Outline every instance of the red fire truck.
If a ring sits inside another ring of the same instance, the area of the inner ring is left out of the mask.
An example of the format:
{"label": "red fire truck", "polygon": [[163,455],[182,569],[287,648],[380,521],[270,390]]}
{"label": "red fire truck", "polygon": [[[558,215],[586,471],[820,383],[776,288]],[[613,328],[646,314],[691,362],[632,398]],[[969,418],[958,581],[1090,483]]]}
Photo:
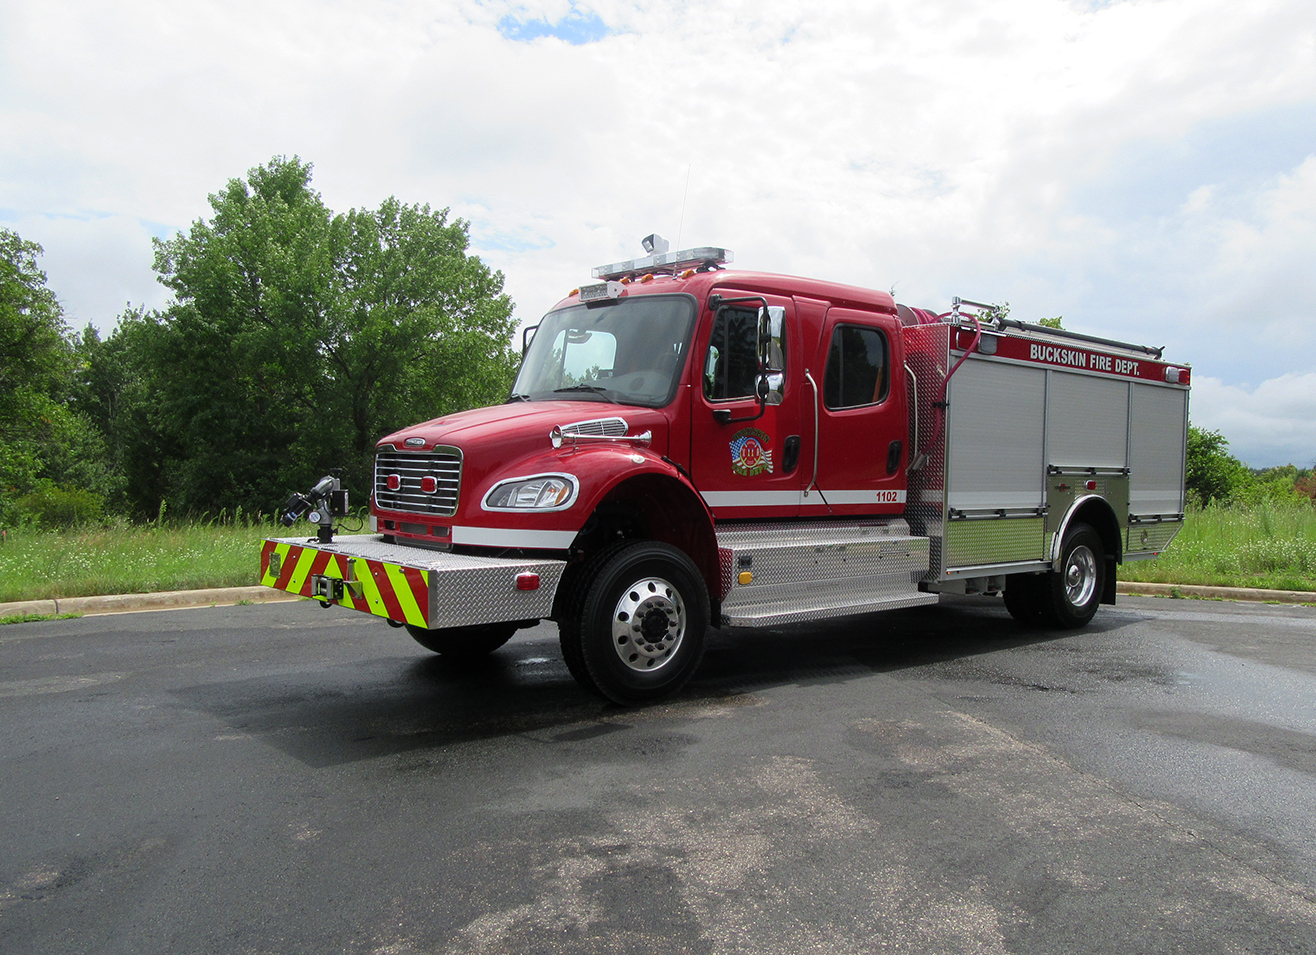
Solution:
{"label": "red fire truck", "polygon": [[262,543],[262,584],[383,617],[430,650],[455,658],[489,653],[542,618],[557,622],[564,660],[579,683],[619,703],[639,703],[676,691],[699,665],[708,626],[757,628],[934,603],[942,593],[999,595],[1019,621],[1057,627],[1083,627],[1102,603],[1114,603],[1117,564],[1158,556],[1183,525],[1189,367],[1163,361],[1161,350],[1003,318],[987,306],[958,299],[944,314],[898,304],[887,293],[811,279],[728,269],[731,252],[707,247],[670,253],[652,236],[649,256],[594,268],[595,282],[574,290],[525,335],[523,364],[506,403],[426,421],[382,438],[377,446],[369,535],[333,536],[346,496],[330,478],[289,502],[289,521],[305,511],[321,527],[316,539],[277,538]]}

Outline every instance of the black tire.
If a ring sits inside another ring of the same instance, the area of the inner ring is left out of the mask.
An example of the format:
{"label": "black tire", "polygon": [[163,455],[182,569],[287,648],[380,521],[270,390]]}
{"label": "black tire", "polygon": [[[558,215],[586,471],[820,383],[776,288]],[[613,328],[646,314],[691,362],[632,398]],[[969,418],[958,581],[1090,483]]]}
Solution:
{"label": "black tire", "polygon": [[1043,586],[1047,581],[1046,576],[1041,574],[1016,574],[1008,576],[1004,596],[1005,608],[1017,622],[1026,626],[1038,626],[1044,623],[1045,612],[1043,604]]}
{"label": "black tire", "polygon": [[424,648],[451,660],[473,660],[487,656],[506,644],[521,626],[520,622],[507,622],[473,626],[430,630],[413,624],[407,624],[406,628],[415,641]]}
{"label": "black tire", "polygon": [[588,681],[584,686],[619,704],[632,705],[653,701],[678,691],[689,680],[702,660],[710,605],[702,576],[689,558],[674,546],[652,541],[622,543],[600,554],[581,576],[579,584],[583,598],[567,609],[572,619],[559,623],[564,656],[574,675],[573,661],[583,665]]}
{"label": "black tire", "polygon": [[560,647],[564,661],[571,675],[581,687],[598,696],[605,697],[589,673],[583,655],[581,630],[584,604],[594,579],[619,551],[629,546],[629,542],[621,541],[604,548],[580,566],[571,569],[561,583],[562,596],[558,621]]}
{"label": "black tire", "polygon": [[1045,576],[1042,593],[1042,602],[1047,622],[1064,629],[1075,629],[1086,625],[1097,611],[1104,589],[1107,569],[1102,539],[1090,525],[1080,523],[1072,526],[1065,536],[1057,570]]}

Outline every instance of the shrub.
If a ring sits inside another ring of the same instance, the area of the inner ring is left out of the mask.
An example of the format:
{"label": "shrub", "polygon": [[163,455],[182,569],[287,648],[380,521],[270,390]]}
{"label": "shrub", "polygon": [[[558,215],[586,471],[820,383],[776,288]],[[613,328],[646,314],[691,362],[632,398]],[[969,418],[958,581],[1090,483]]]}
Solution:
{"label": "shrub", "polygon": [[20,511],[30,517],[41,528],[67,528],[79,525],[98,524],[103,520],[105,502],[103,496],[88,490],[63,486],[47,486],[27,495],[18,501]]}

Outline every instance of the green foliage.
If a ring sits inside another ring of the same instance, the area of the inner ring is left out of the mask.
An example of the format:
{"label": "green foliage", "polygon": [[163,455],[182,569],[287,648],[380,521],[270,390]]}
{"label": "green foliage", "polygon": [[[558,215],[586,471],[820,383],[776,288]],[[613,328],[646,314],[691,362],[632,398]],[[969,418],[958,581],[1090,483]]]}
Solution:
{"label": "green foliage", "polygon": [[57,446],[62,433],[73,427],[64,400],[73,360],[61,309],[36,261],[42,250],[38,244],[24,240],[12,231],[0,229],[0,523],[12,525],[24,519],[17,499],[31,492],[44,473],[46,452]]}
{"label": "green foliage", "polygon": [[1301,472],[1292,464],[1249,473],[1247,480],[1235,488],[1232,497],[1234,503],[1254,506],[1265,504],[1284,506],[1311,504],[1311,499],[1296,488]]}
{"label": "green foliage", "polygon": [[5,625],[65,619],[74,619],[79,618],[84,615],[80,613],[71,613],[49,614],[28,613],[0,617],[0,625]]}
{"label": "green foliage", "polygon": [[63,528],[100,523],[104,515],[104,498],[94,492],[82,488],[66,486],[47,484],[19,500],[19,507],[42,528]]}
{"label": "green foliage", "polygon": [[52,410],[67,380],[71,358],[61,309],[36,261],[42,250],[38,244],[24,240],[12,231],[0,229],[0,441],[48,437]]}
{"label": "green foliage", "polygon": [[1251,474],[1243,464],[1228,453],[1228,442],[1220,432],[1207,430],[1190,425],[1187,441],[1186,472],[1186,487],[1190,502],[1198,506],[1204,506],[1213,503],[1228,503],[1251,482]]}
{"label": "green foliage", "polygon": [[1045,327],[1055,329],[1063,329],[1062,322],[1063,316],[1057,316],[1049,318],[1040,318],[1036,324]]}
{"label": "green foliage", "polygon": [[422,205],[410,206],[389,198],[377,209],[334,214],[310,186],[311,166],[295,159],[276,158],[209,197],[213,215],[166,241],[156,241],[156,270],[176,298],[163,314],[127,313],[106,342],[89,329],[78,343],[73,407],[103,434],[109,471],[123,479],[110,497],[140,516],[154,514],[165,499],[178,513],[270,507],[334,468],[345,468],[344,483],[362,499],[370,487],[374,442],[407,424],[504,399],[519,357],[511,348],[511,301],[502,291],[502,276],[468,254],[467,224]]}

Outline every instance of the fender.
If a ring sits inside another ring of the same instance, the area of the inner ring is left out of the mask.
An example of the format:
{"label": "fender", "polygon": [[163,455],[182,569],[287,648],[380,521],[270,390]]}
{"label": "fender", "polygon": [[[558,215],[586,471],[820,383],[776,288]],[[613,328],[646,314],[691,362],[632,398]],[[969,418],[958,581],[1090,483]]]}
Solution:
{"label": "fender", "polygon": [[688,555],[704,577],[710,599],[720,601],[729,586],[718,548],[712,512],[691,481],[674,465],[649,450],[610,447],[581,450],[579,454],[598,458],[580,471],[582,485],[577,505],[580,514],[586,519],[598,512],[617,506],[643,516],[648,535],[653,539],[670,544]]}
{"label": "fender", "polygon": [[[609,444],[584,446],[542,451],[506,462],[471,489],[471,497],[459,518],[491,529],[534,528],[555,532],[559,538],[565,532],[579,532],[600,504],[622,484],[643,477],[657,477],[676,483],[696,501],[704,523],[711,529],[713,516],[692,484],[676,467],[648,448]],[[565,475],[575,480],[577,488],[570,502],[559,507],[536,510],[489,509],[482,503],[493,488],[506,481],[540,475]]]}
{"label": "fender", "polygon": [[1107,519],[1105,527],[1100,521],[1089,521],[1101,536],[1108,552],[1106,557],[1122,563],[1122,551],[1119,529],[1119,521],[1108,501],[1099,494],[1088,494],[1075,499],[1060,520],[1051,542],[1049,557],[1054,566],[1060,559],[1062,546],[1070,525],[1081,510],[1097,510]]}
{"label": "fender", "polygon": [[586,517],[621,484],[644,475],[661,475],[679,483],[698,501],[710,528],[713,522],[712,515],[693,484],[673,465],[649,449],[610,446],[580,448],[570,455],[556,459],[563,470],[572,470],[571,465],[578,462],[582,465],[574,470],[581,487],[575,509]]}

